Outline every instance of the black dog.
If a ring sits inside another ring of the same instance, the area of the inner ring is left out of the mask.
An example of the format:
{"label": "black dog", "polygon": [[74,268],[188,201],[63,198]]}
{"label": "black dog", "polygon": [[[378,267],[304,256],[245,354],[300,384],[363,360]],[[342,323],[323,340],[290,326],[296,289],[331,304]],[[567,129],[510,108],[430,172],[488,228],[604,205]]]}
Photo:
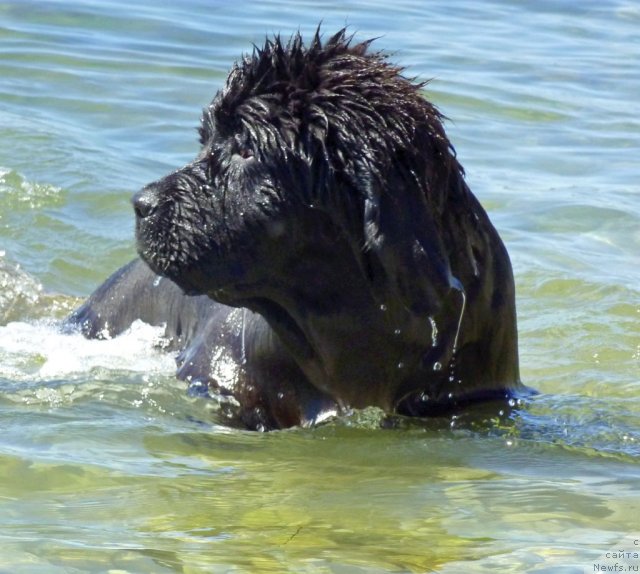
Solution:
{"label": "black dog", "polygon": [[514,285],[509,257],[488,216],[465,184],[463,171],[444,132],[438,110],[421,96],[422,85],[409,80],[381,54],[369,51],[369,42],[354,45],[343,30],[323,43],[318,32],[307,47],[298,34],[286,44],[276,37],[232,69],[226,84],[203,114],[200,130],[201,152],[192,163],[141,190],[133,199],[139,259],[117,272],[67,321],[89,336],[120,333],[136,318],[165,327],[172,347],[178,351],[178,377],[200,384],[223,401],[230,422],[258,430],[309,424],[328,414],[352,407],[378,406],[386,411],[418,416],[443,413],[477,400],[507,398],[524,388],[519,381]]}

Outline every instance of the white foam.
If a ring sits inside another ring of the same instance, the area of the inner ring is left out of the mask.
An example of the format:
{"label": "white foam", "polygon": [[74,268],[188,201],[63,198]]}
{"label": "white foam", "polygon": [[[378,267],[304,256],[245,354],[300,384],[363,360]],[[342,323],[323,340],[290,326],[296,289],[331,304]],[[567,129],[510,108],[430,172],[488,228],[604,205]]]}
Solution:
{"label": "white foam", "polygon": [[115,338],[106,340],[88,340],[80,334],[64,334],[54,324],[42,322],[36,323],[14,322],[0,327],[0,377],[12,380],[46,380],[75,378],[88,374],[95,369],[148,374],[156,373],[169,375],[175,372],[175,363],[173,354],[163,352],[157,348],[162,334],[163,328],[150,326],[137,320],[127,331]]}

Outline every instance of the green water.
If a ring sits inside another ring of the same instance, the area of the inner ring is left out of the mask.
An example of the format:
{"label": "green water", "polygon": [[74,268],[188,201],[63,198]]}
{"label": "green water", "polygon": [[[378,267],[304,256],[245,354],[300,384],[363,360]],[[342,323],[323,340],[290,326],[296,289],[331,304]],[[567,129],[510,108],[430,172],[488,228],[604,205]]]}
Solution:
{"label": "green water", "polygon": [[[182,3],[50,0],[0,3],[0,573],[358,573],[578,573],[608,571],[617,563],[633,573],[640,565],[640,473],[640,189],[638,185],[640,62],[640,9],[634,1],[579,2],[436,1],[260,2],[232,3],[189,0]],[[270,32],[312,32],[320,19],[329,32],[348,23],[360,38],[380,37],[376,44],[420,79],[433,78],[426,93],[451,120],[446,124],[471,187],[488,210],[511,254],[517,281],[522,380],[542,393],[509,415],[490,405],[458,419],[414,422],[383,430],[378,412],[364,412],[309,430],[248,434],[216,424],[215,403],[190,397],[173,377],[173,358],[156,350],[158,331],[139,324],[121,338],[99,342],[58,334],[54,325],[116,267],[134,257],[130,195],[142,185],[187,162],[195,154],[198,113],[221,85],[232,62]]]}

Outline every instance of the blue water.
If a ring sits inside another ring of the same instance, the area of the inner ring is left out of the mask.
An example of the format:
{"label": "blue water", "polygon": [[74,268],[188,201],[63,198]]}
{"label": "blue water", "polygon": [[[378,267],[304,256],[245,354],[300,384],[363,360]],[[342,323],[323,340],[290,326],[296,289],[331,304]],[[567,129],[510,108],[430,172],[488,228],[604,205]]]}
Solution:
{"label": "blue water", "polygon": [[[540,1],[258,2],[48,1],[0,2],[0,517],[0,571],[13,573],[112,572],[307,572],[311,573],[482,572],[580,573],[615,564],[610,549],[633,551],[640,536],[640,206],[639,172],[640,6],[636,1],[564,2]],[[272,33],[312,35],[320,21],[327,35],[347,24],[359,40],[377,36],[375,45],[405,67],[407,75],[430,81],[425,93],[449,119],[446,129],[466,170],[469,185],[490,213],[510,252],[516,274],[522,379],[542,393],[512,418],[492,417],[477,428],[452,419],[394,431],[377,429],[376,413],[359,413],[317,429],[248,435],[216,424],[210,403],[189,397],[173,376],[173,360],[156,349],[158,332],[142,324],[113,341],[99,342],[59,334],[53,325],[115,269],[134,256],[131,194],[148,182],[188,162],[196,154],[199,113],[222,85],[232,63]],[[625,566],[640,566],[640,559],[628,557]]]}

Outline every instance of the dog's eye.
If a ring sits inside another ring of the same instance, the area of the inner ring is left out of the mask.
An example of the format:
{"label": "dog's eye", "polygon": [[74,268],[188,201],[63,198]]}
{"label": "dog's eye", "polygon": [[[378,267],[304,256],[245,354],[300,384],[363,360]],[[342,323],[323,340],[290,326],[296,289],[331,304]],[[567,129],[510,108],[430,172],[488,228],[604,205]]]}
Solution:
{"label": "dog's eye", "polygon": [[239,134],[235,135],[235,144],[236,154],[242,158],[246,160],[250,159],[254,157],[253,151],[247,143],[246,139]]}

